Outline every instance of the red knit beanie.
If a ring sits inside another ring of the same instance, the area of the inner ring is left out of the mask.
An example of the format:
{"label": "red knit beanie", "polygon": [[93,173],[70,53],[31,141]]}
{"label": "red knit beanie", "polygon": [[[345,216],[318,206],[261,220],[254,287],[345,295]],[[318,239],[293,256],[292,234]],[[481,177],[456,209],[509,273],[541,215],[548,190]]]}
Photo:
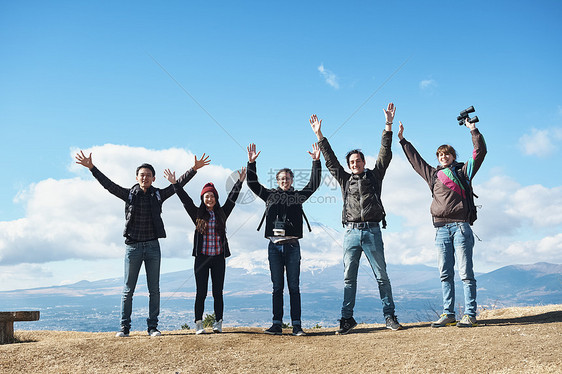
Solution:
{"label": "red knit beanie", "polygon": [[218,193],[216,189],[215,188],[213,183],[209,182],[210,183],[205,184],[201,192],[201,198],[203,198],[203,195],[207,192],[211,192],[214,194],[215,198],[215,200],[218,200]]}

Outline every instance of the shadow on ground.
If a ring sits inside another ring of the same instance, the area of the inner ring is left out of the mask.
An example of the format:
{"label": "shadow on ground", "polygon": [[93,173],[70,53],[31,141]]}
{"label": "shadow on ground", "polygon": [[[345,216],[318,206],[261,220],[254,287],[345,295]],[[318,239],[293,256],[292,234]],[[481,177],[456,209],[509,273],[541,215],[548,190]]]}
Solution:
{"label": "shadow on ground", "polygon": [[519,325],[538,324],[553,323],[562,322],[562,311],[553,311],[536,315],[519,317],[494,318],[492,319],[483,319],[478,321],[480,325],[496,325],[500,326],[505,325]]}

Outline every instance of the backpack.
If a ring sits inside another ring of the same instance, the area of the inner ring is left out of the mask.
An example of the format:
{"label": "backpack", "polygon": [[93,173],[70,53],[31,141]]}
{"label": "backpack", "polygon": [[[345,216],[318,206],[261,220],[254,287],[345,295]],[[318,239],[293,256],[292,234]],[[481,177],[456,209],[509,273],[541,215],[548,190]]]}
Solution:
{"label": "backpack", "polygon": [[[465,201],[467,205],[468,211],[468,221],[471,227],[477,218],[477,207],[475,204],[474,197],[479,198],[473,191],[471,183],[465,179],[462,173],[457,172],[463,167],[464,163],[456,163],[450,168],[457,177],[462,186],[465,191],[466,198]],[[437,170],[433,175],[431,187],[432,197],[434,185],[437,179]]]}

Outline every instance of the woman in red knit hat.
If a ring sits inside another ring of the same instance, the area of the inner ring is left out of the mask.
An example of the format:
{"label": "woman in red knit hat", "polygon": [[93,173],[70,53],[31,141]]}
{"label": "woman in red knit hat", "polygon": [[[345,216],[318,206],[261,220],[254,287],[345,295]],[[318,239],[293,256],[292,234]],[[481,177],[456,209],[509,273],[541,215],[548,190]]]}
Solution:
{"label": "woman in red knit hat", "polygon": [[195,314],[196,334],[205,333],[202,320],[205,300],[207,294],[209,273],[212,281],[212,291],[214,302],[215,321],[212,331],[218,333],[222,332],[223,311],[224,307],[223,298],[223,292],[226,262],[225,258],[231,256],[226,235],[226,221],[233,209],[246,176],[246,168],[242,168],[239,173],[239,177],[228,196],[223,207],[218,202],[219,195],[213,183],[207,183],[203,188],[200,195],[201,202],[198,208],[182,187],[176,183],[175,175],[169,169],[165,170],[165,176],[173,185],[176,193],[182,202],[185,209],[196,226],[194,234],[193,254],[195,258],[194,269],[196,285]]}

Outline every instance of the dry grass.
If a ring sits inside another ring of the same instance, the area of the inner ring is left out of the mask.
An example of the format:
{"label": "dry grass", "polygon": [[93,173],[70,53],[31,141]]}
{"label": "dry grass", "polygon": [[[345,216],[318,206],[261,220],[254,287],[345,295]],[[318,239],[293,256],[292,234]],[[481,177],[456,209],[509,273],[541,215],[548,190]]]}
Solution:
{"label": "dry grass", "polygon": [[480,327],[464,329],[453,327],[433,329],[427,324],[406,324],[407,330],[393,332],[380,325],[360,325],[347,336],[334,335],[335,329],[309,329],[307,337],[292,337],[289,330],[282,336],[267,336],[259,328],[226,328],[223,334],[196,335],[191,331],[164,332],[162,337],[148,337],[145,332],[133,332],[130,338],[115,338],[113,333],[56,332],[52,331],[17,331],[16,336],[21,342],[0,346],[0,373],[7,373],[271,373],[315,373],[319,372],[340,373],[397,372],[420,373],[562,373],[562,305],[486,310],[479,317]]}

